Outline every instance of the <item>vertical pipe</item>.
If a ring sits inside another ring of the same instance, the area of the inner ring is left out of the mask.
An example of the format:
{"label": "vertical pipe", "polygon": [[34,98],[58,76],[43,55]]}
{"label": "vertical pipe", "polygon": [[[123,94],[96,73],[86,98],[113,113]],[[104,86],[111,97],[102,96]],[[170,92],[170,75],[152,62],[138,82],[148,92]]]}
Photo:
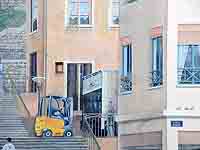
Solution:
{"label": "vertical pipe", "polygon": [[80,86],[81,82],[80,84],[81,81],[80,80],[81,72],[80,74],[81,71],[80,66],[81,68],[81,64],[77,64],[77,80],[78,84],[77,82],[78,86],[77,91],[78,95],[77,93],[78,97],[78,109],[79,113],[81,109],[80,108],[80,97],[81,99],[80,94],[81,96]]}
{"label": "vertical pipe", "polygon": [[[44,95],[46,98],[47,94],[47,61],[48,63],[47,56],[47,6],[48,8],[47,4],[47,0],[44,0],[43,7],[44,11],[43,9],[44,13],[43,11],[43,31],[44,29],[43,34],[43,42],[44,58],[44,75],[45,79],[44,88]],[[47,107],[47,101],[45,97],[44,106],[44,111]],[[45,110],[44,114],[47,115],[47,113]]]}

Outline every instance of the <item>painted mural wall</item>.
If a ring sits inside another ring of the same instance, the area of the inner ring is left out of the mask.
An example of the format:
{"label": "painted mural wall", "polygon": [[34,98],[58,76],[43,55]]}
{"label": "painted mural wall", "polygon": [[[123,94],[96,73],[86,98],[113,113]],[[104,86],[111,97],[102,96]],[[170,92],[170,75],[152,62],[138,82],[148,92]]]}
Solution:
{"label": "painted mural wall", "polygon": [[21,92],[25,91],[25,79],[26,77],[25,72],[26,60],[25,62],[26,57],[24,45],[24,41],[25,21],[26,16],[25,9],[25,1],[23,0],[1,0],[0,3],[0,63],[2,67],[2,73],[3,71],[1,78],[3,78],[0,83],[1,89],[0,93],[4,92],[8,92],[11,87],[11,86],[6,76],[8,74],[12,75],[11,76],[16,82],[17,90],[18,88],[20,93]]}

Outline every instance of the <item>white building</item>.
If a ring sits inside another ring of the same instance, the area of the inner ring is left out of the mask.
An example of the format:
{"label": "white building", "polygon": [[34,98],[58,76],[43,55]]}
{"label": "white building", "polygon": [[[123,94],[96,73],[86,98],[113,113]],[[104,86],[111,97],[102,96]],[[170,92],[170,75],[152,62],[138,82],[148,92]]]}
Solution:
{"label": "white building", "polygon": [[119,122],[120,144],[121,150],[134,150],[138,148],[148,149],[177,150],[195,150],[200,149],[200,59],[200,0],[121,0],[121,17],[120,21],[121,25],[121,77],[121,92],[119,98]]}

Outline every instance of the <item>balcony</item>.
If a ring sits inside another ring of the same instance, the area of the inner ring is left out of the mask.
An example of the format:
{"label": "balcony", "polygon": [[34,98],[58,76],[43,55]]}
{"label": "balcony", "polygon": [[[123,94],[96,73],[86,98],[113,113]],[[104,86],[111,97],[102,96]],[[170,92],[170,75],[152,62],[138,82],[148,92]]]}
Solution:
{"label": "balcony", "polygon": [[186,67],[182,68],[178,68],[177,73],[178,80],[178,84],[186,84],[184,85],[188,84],[190,85],[193,84],[200,84],[200,67]]}
{"label": "balcony", "polygon": [[152,81],[151,85],[152,87],[161,86],[163,83],[163,76],[161,71],[159,70],[155,70],[151,72]]}
{"label": "balcony", "polygon": [[130,72],[129,75],[125,76],[121,76],[120,81],[120,92],[121,94],[133,92],[132,91],[133,86],[132,88],[133,85],[132,80],[132,75]]}
{"label": "balcony", "polygon": [[161,71],[159,70],[155,70],[151,72],[152,82],[151,86],[153,87],[160,86],[163,84],[163,76]]}

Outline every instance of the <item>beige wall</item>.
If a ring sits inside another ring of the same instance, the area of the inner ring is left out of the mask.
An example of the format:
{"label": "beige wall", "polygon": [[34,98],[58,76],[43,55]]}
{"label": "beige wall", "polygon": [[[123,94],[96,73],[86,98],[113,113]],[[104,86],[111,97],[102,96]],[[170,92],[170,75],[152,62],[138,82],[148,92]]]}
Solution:
{"label": "beige wall", "polygon": [[180,24],[178,27],[178,42],[182,44],[200,44],[200,24]]}
{"label": "beige wall", "polygon": [[99,138],[97,139],[99,144],[101,148],[101,150],[118,150],[118,143],[117,138],[111,138],[107,137],[109,138]]}
{"label": "beige wall", "polygon": [[134,81],[133,88],[133,94],[131,95],[120,96],[119,102],[120,110],[120,117],[127,115],[136,116],[141,113],[145,113],[148,114],[148,112],[157,113],[161,112],[164,106],[164,102],[163,98],[164,92],[163,87],[159,88],[155,88],[155,89],[150,86],[151,82],[151,60],[152,56],[151,45],[151,32],[152,28],[159,26],[164,26],[166,21],[165,19],[166,1],[164,0],[151,0],[153,1],[145,0],[139,0],[141,1],[134,2],[130,4],[122,5],[121,10],[121,20],[120,37],[129,36],[131,43],[132,41],[133,55],[133,83]]}
{"label": "beige wall", "polygon": [[[200,113],[200,104],[198,100],[198,98],[200,95],[198,91],[199,91],[199,86],[197,85],[188,86],[178,85],[177,82],[177,43],[194,44],[199,44],[200,42],[199,38],[200,36],[200,25],[198,24],[184,24],[178,25],[178,21],[176,15],[172,12],[176,12],[177,5],[180,3],[173,3],[172,6],[176,8],[172,8],[169,9],[168,18],[168,37],[167,42],[168,40],[167,47],[168,45],[167,52],[168,59],[167,62],[167,69],[168,67],[167,76],[167,110],[166,112],[174,114],[189,114],[193,115],[197,113]],[[196,9],[195,7],[194,10]]]}
{"label": "beige wall", "polygon": [[173,12],[175,16],[176,15],[177,16],[177,20],[178,24],[199,24],[200,22],[200,12],[199,8],[200,2],[199,0],[177,0],[176,11],[177,12]]}
{"label": "beige wall", "polygon": [[[78,32],[72,32],[66,31],[66,28],[64,26],[65,4],[65,0],[60,0],[56,2],[56,4],[54,0],[48,0],[48,16],[47,20],[48,24],[47,29],[47,40],[48,62],[48,73],[47,90],[47,94],[64,95],[64,74],[55,74],[55,61],[72,61],[76,62],[85,61],[93,61],[95,65],[95,70],[102,69],[115,70],[119,68],[119,28],[110,28],[108,25],[108,16],[109,0],[102,0],[94,1],[94,23],[93,27],[87,28],[80,28]],[[33,41],[36,39],[33,35],[29,35],[29,44],[30,48],[39,50],[43,50],[43,46],[40,42],[42,40]],[[38,68],[39,70],[43,70],[43,63],[37,62],[39,63]],[[43,57],[41,53],[41,62],[43,62]],[[42,5],[39,9],[41,11]],[[39,39],[42,37],[40,34]],[[41,2],[43,0],[38,0]],[[39,33],[35,33],[35,35]]]}
{"label": "beige wall", "polygon": [[44,55],[43,50],[44,45],[43,40],[43,19],[42,21],[43,13],[42,9],[43,7],[43,0],[38,0],[39,4],[38,9],[39,10],[38,15],[38,21],[39,27],[37,32],[33,32],[33,33],[30,32],[31,28],[31,17],[30,11],[31,1],[29,0],[27,0],[26,5],[27,6],[26,13],[27,14],[26,17],[26,43],[25,45],[27,53],[26,52],[27,56],[27,90],[29,93],[30,89],[30,84],[29,84],[31,80],[30,73],[30,54],[36,52],[37,52],[37,70],[38,76],[43,76],[44,67],[43,62]]}
{"label": "beige wall", "polygon": [[37,106],[38,106],[37,99],[37,95],[35,94],[30,94],[32,95],[28,94],[24,94],[22,95],[21,96],[23,101],[29,111],[31,116],[29,117],[34,118],[36,117],[34,116],[36,116],[38,111],[36,110],[38,109]]}

